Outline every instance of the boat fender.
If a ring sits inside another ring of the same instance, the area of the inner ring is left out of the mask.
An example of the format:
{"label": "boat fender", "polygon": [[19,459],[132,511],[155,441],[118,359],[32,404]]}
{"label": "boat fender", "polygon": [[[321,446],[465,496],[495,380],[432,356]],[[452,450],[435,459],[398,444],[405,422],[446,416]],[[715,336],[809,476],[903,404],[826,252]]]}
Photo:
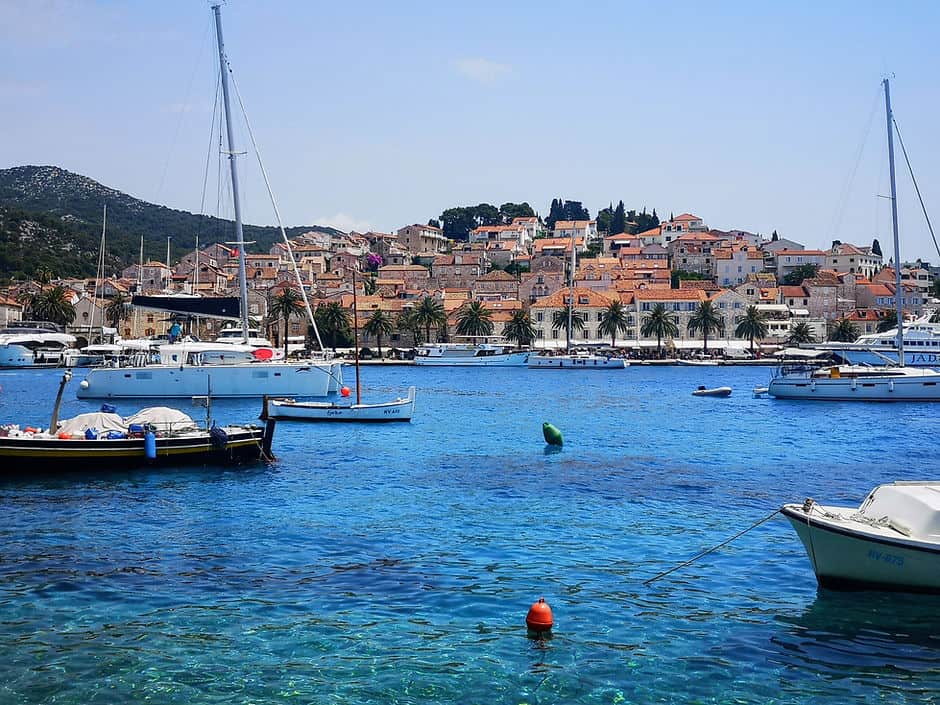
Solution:
{"label": "boat fender", "polygon": [[33,434],[38,433],[40,429],[29,426],[27,426],[23,428],[23,433],[28,433]]}
{"label": "boat fender", "polygon": [[215,448],[221,450],[227,446],[228,440],[228,435],[223,429],[217,426],[213,425],[209,432],[211,444]]}
{"label": "boat fender", "polygon": [[553,425],[547,422],[543,422],[543,436],[546,443],[555,446],[563,446],[563,438],[559,429]]}
{"label": "boat fender", "polygon": [[144,433],[144,444],[146,457],[150,460],[155,460],[157,456],[156,437],[155,433],[149,430]]}
{"label": "boat fender", "polygon": [[57,438],[62,440],[71,439],[71,435],[69,433],[65,432],[60,432],[57,434]]}

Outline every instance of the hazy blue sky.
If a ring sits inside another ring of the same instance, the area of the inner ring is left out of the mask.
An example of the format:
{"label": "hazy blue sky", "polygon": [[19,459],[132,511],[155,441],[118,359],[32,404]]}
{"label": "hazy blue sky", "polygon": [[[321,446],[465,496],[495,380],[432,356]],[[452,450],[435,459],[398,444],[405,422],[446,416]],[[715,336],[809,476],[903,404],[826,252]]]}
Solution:
{"label": "hazy blue sky", "polygon": [[[292,2],[232,0],[222,8],[227,48],[285,223],[389,230],[430,219],[449,206],[526,200],[544,215],[553,196],[582,200],[593,214],[611,200],[668,213],[694,212],[714,228],[773,231],[816,248],[835,238],[867,245],[878,236],[887,257],[891,244],[887,177],[880,79],[891,71],[894,109],[929,208],[940,225],[938,102],[940,3],[698,2]],[[147,200],[198,212],[206,163],[216,76],[210,5],[205,0],[129,2],[0,0],[0,165],[56,164]],[[898,152],[903,257],[938,259]],[[256,166],[243,159],[245,221],[264,224],[275,222]],[[207,210],[216,211],[215,186]]]}

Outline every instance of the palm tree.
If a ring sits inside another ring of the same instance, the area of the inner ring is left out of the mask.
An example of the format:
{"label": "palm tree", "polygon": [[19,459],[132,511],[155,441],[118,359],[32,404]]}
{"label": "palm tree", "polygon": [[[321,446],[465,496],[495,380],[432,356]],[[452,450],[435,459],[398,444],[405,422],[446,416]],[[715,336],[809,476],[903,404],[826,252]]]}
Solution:
{"label": "palm tree", "polygon": [[481,302],[473,301],[463,305],[457,315],[457,321],[456,334],[466,336],[490,336],[493,332],[492,312]]}
{"label": "palm tree", "polygon": [[[570,304],[562,309],[555,310],[552,315],[552,320],[551,324],[553,330],[566,329],[566,348],[570,350],[571,344],[571,336],[575,331],[579,332],[583,330],[585,326],[585,321],[579,311],[571,311],[571,306]],[[570,330],[568,329],[569,311],[570,315],[571,325]]]}
{"label": "palm tree", "polygon": [[76,311],[68,296],[64,287],[60,285],[56,285],[37,294],[33,300],[33,311],[39,320],[50,321],[62,325],[68,325],[75,319]]}
{"label": "palm tree", "polygon": [[754,343],[755,339],[759,340],[765,338],[769,330],[766,317],[764,313],[758,310],[756,306],[752,305],[746,309],[744,316],[738,324],[735,330],[735,336],[741,338],[747,338],[750,342],[750,351],[753,355],[754,349]]}
{"label": "palm tree", "polygon": [[650,337],[654,335],[657,337],[657,356],[661,358],[661,342],[663,337],[676,337],[679,333],[679,329],[677,325],[663,303],[657,303],[650,312],[643,319],[640,332],[643,337]]}
{"label": "palm tree", "polygon": [[288,335],[290,318],[300,313],[304,306],[303,298],[300,293],[289,287],[276,294],[268,303],[268,312],[269,318],[273,321],[283,321],[284,353],[285,359],[288,354]]}
{"label": "palm tree", "polygon": [[812,329],[808,323],[804,322],[799,322],[790,329],[790,333],[787,339],[787,344],[796,345],[812,343],[816,343],[817,341]]}
{"label": "palm tree", "polygon": [[715,308],[712,300],[701,301],[698,308],[689,319],[687,326],[690,335],[695,335],[701,331],[703,338],[703,351],[707,352],[708,337],[713,333],[723,333],[725,325],[724,319]]}
{"label": "palm tree", "polygon": [[411,332],[415,346],[420,345],[420,337],[421,325],[417,320],[414,309],[404,309],[397,317],[395,322],[396,328],[400,331],[406,331]]}
{"label": "palm tree", "polygon": [[629,329],[627,321],[627,312],[621,301],[615,301],[603,310],[599,327],[599,332],[604,335],[611,335],[611,346],[615,347],[616,336],[618,332],[625,334]]}
{"label": "palm tree", "polygon": [[36,295],[28,290],[24,290],[17,295],[16,300],[23,308],[21,315],[23,319],[29,319],[33,317],[34,310],[34,306],[36,299]]}
{"label": "palm tree", "polygon": [[893,310],[885,312],[885,314],[879,321],[877,328],[877,332],[885,332],[897,327],[897,312]]}
{"label": "palm tree", "polygon": [[123,294],[119,293],[110,301],[105,310],[105,317],[109,324],[114,328],[119,328],[121,322],[129,319],[130,309],[130,299]]}
{"label": "palm tree", "polygon": [[385,312],[379,309],[374,311],[363,327],[363,329],[367,334],[376,337],[379,358],[382,358],[382,349],[381,345],[383,336],[390,336],[393,330],[393,323],[391,317]]}
{"label": "palm tree", "polygon": [[854,342],[858,337],[859,333],[857,327],[849,320],[843,317],[837,320],[831,328],[829,332],[829,340],[840,342]]}
{"label": "palm tree", "polygon": [[504,326],[502,334],[507,340],[516,342],[519,347],[530,345],[536,336],[536,330],[527,311],[519,310],[514,313],[512,317]]}
{"label": "palm tree", "polygon": [[414,310],[414,314],[418,325],[424,326],[427,341],[431,343],[431,336],[430,331],[432,326],[446,324],[446,314],[442,303],[430,296],[425,296]]}
{"label": "palm tree", "polygon": [[50,283],[50,282],[54,276],[49,268],[45,267],[38,267],[34,272],[34,277],[37,282],[43,285]]}
{"label": "palm tree", "polygon": [[337,343],[350,328],[350,323],[349,316],[339,303],[334,301],[329,303],[318,306],[316,312],[316,317],[320,331],[329,337],[331,341],[331,345],[334,353],[336,352]]}

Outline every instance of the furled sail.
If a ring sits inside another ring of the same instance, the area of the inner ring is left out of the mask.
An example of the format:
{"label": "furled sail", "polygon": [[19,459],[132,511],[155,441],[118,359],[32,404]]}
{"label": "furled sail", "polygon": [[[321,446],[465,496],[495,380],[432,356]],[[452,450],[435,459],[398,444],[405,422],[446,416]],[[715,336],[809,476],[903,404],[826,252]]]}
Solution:
{"label": "furled sail", "polygon": [[193,316],[220,318],[238,320],[240,316],[239,297],[208,297],[186,296],[151,296],[135,295],[132,299],[132,305],[147,309],[157,310]]}

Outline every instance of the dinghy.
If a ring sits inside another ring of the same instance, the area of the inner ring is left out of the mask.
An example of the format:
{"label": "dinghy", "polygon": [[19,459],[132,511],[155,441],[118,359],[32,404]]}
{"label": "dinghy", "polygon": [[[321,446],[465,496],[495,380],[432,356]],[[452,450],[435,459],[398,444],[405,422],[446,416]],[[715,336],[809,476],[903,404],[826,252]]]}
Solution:
{"label": "dinghy", "polygon": [[691,393],[695,396],[726,397],[730,396],[732,392],[732,388],[726,386],[714,388],[707,388],[704,385],[699,387]]}

